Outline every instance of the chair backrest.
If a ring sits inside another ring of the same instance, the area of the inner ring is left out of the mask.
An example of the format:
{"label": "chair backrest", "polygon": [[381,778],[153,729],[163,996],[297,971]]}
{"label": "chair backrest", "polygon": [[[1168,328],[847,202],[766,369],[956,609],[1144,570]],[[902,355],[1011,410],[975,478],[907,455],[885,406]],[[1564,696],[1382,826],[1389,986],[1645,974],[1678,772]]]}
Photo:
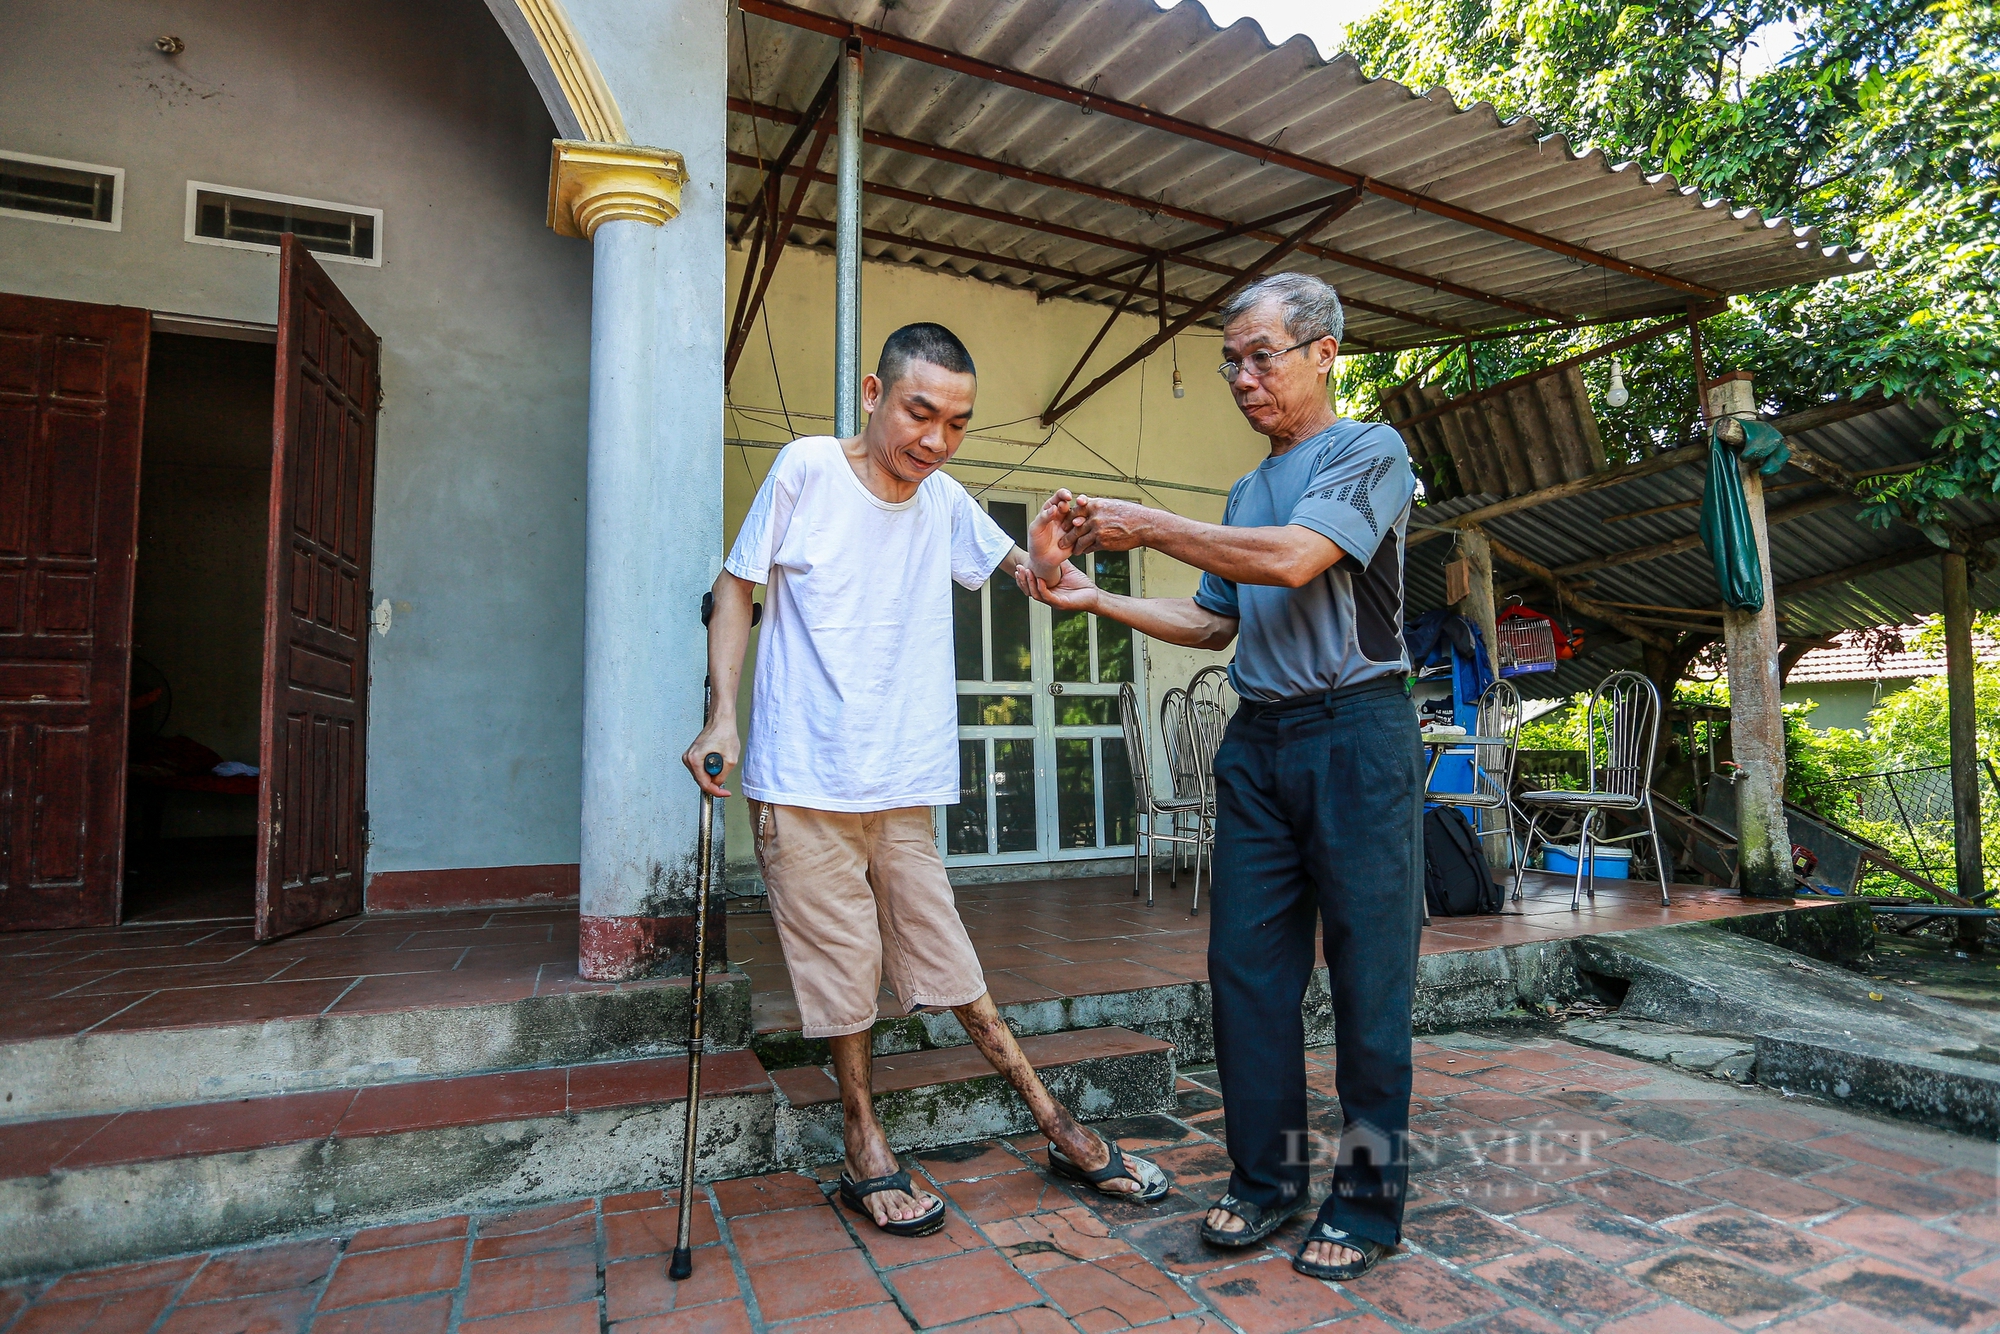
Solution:
{"label": "chair backrest", "polygon": [[1128,682],[1121,685],[1119,692],[1120,717],[1133,783],[1143,805],[1149,804],[1154,792],[1150,772],[1150,755],[1146,743],[1143,714],[1140,709],[1135,685]]}
{"label": "chair backrest", "polygon": [[1194,733],[1198,740],[1198,774],[1212,776],[1214,758],[1229,720],[1234,713],[1237,697],[1224,666],[1211,666],[1200,671],[1191,679],[1187,692]]}
{"label": "chair backrest", "polygon": [[1642,796],[1650,784],[1661,699],[1652,681],[1639,672],[1617,671],[1605,678],[1591,695],[1586,722],[1587,746],[1590,768],[1590,790],[1632,798]]}
{"label": "chair backrest", "polygon": [[1192,745],[1187,722],[1187,692],[1175,686],[1162,695],[1160,724],[1163,745],[1173,796],[1180,798],[1192,798],[1200,795],[1197,759]]}
{"label": "chair backrest", "polygon": [[1522,706],[1518,691],[1510,680],[1500,679],[1490,684],[1478,701],[1476,731],[1479,736],[1507,738],[1505,745],[1487,745],[1476,748],[1476,783],[1481,794],[1504,798],[1512,791],[1518,753]]}

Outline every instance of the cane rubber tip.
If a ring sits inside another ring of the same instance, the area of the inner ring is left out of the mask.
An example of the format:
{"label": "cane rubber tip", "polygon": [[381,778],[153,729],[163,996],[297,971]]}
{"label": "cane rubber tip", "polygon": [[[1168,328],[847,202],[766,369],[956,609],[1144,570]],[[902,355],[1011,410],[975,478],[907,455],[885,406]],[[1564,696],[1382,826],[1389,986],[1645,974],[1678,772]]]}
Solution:
{"label": "cane rubber tip", "polygon": [[690,1277],[692,1272],[691,1255],[687,1248],[677,1248],[672,1254],[668,1272],[669,1278],[674,1281],[681,1281]]}
{"label": "cane rubber tip", "polygon": [[704,770],[711,777],[717,777],[722,773],[724,766],[724,758],[720,753],[710,752],[704,757]]}

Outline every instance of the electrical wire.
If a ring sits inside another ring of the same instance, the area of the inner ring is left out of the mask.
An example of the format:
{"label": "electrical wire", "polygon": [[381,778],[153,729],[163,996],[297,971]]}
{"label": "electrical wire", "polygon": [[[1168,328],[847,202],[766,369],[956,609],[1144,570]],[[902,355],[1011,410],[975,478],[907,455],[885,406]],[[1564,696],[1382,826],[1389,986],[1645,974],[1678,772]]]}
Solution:
{"label": "electrical wire", "polygon": [[770,323],[766,311],[760,309],[759,318],[764,326],[773,375],[780,401],[780,410],[784,416],[787,431],[797,438],[797,431],[793,425],[782,383],[782,379],[778,366]]}
{"label": "electrical wire", "polygon": [[1030,463],[1033,459],[1053,438],[1056,432],[1062,428],[1058,425],[1051,428],[1040,444],[1036,445],[1027,456],[992,480],[971,493],[976,500],[997,486],[1014,472]]}

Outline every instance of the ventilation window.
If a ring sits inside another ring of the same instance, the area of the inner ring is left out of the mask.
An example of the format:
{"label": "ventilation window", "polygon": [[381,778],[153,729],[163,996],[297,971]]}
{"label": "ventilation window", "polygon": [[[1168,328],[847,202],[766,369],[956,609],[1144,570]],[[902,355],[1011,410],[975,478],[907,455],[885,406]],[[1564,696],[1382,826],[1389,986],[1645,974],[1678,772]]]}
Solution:
{"label": "ventilation window", "polygon": [[123,169],[49,158],[29,154],[0,151],[0,215],[33,219],[115,231],[120,229]]}
{"label": "ventilation window", "polygon": [[186,240],[192,242],[266,251],[277,250],[283,233],[292,232],[307,249],[324,258],[379,266],[383,211],[330,202],[278,195],[190,181],[188,187]]}

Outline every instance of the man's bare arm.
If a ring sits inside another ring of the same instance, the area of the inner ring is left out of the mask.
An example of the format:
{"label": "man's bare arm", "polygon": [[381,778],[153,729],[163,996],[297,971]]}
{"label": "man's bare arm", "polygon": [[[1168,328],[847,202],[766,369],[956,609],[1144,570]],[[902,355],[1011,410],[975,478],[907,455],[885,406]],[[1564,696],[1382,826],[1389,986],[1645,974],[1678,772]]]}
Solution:
{"label": "man's bare arm", "polygon": [[[715,796],[730,796],[722,784],[741,759],[741,744],[737,724],[737,698],[743,660],[751,627],[754,585],[725,570],[720,572],[713,586],[714,603],[708,628],[708,677],[711,684],[710,716],[702,731],[684,753],[682,760],[703,790]],[[725,762],[722,776],[710,778],[702,767],[708,753],[721,753]]]}
{"label": "man's bare arm", "polygon": [[1235,527],[1206,523],[1130,502],[1099,497],[1079,497],[1080,520],[1068,532],[1076,552],[1094,549],[1121,551],[1142,547],[1158,551],[1231,582],[1297,588],[1313,580],[1342,558],[1341,548],[1325,536],[1302,526]]}
{"label": "man's bare arm", "polygon": [[1015,576],[1025,593],[1059,609],[1087,611],[1129,626],[1151,637],[1181,646],[1217,650],[1227,647],[1236,637],[1239,621],[1210,611],[1189,599],[1142,598],[1104,592],[1073,566],[1065,566],[1063,580],[1058,586],[1035,580],[1025,568]]}

